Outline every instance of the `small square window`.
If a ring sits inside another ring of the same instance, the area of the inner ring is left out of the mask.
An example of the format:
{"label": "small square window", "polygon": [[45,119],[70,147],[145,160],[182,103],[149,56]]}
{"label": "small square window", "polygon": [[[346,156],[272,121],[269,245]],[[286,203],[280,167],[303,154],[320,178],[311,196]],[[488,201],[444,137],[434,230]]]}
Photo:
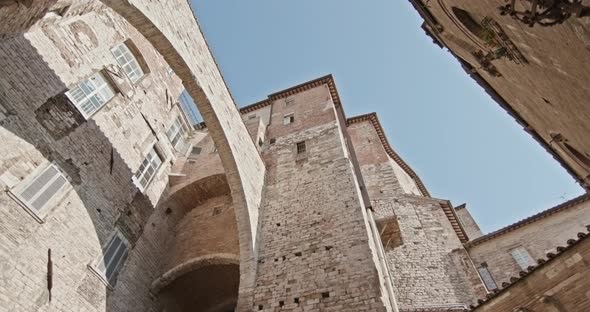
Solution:
{"label": "small square window", "polygon": [[285,106],[292,106],[290,105],[294,104],[294,99],[292,98],[288,98],[290,99],[286,99],[285,104]]}
{"label": "small square window", "polygon": [[290,124],[294,122],[294,114],[287,114],[289,115],[285,115],[283,119],[283,124],[286,125]]}
{"label": "small square window", "polygon": [[299,142],[296,144],[297,148],[297,154],[302,154],[306,152],[306,145],[304,141],[300,142]]}
{"label": "small square window", "polygon": [[120,232],[117,229],[114,234],[103,250],[102,254],[97,258],[91,268],[107,285],[114,286],[118,275],[128,255],[130,244]]}

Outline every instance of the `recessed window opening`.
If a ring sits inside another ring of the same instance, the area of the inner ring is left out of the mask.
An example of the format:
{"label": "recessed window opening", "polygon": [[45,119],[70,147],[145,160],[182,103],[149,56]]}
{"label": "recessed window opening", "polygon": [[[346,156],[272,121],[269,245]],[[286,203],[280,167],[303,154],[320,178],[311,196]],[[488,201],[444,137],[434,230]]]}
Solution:
{"label": "recessed window opening", "polygon": [[294,99],[292,98],[288,98],[290,99],[286,99],[285,102],[285,106],[289,106],[293,104],[294,103]]}
{"label": "recessed window opening", "polygon": [[518,247],[516,248],[511,250],[510,253],[511,254],[513,258],[521,268],[522,269],[526,269],[530,266],[534,265],[535,263],[533,259],[528,252],[524,247]]}
{"label": "recessed window opening", "polygon": [[132,82],[135,83],[144,76],[144,72],[136,59],[132,53],[129,48],[125,43],[121,43],[112,49],[111,51],[119,65]]}
{"label": "recessed window opening", "polygon": [[496,283],[488,269],[487,265],[486,263],[482,263],[482,265],[478,268],[478,272],[481,278],[482,279],[487,290],[490,291],[494,290],[498,288]]}
{"label": "recessed window opening", "polygon": [[186,135],[186,130],[184,129],[182,121],[180,120],[180,116],[177,116],[172,124],[169,128],[166,133],[170,141],[172,146],[177,150],[179,150],[179,147],[185,143],[184,140],[187,134]]}
{"label": "recessed window opening", "polygon": [[107,102],[114,97],[115,93],[114,89],[99,71],[88,78],[80,82],[75,86],[65,93],[68,98],[82,114],[87,119]]}
{"label": "recessed window opening", "polygon": [[145,191],[145,189],[151,181],[162,163],[162,159],[156,151],[155,146],[151,148],[141,164],[135,175],[135,178],[139,184],[141,189]]}
{"label": "recessed window opening", "polygon": [[294,122],[294,115],[292,112],[291,114],[285,115],[283,119],[283,124],[286,125],[290,124]]}
{"label": "recessed window opening", "polygon": [[108,243],[102,254],[98,258],[93,266],[94,271],[107,283],[110,285],[114,285],[117,277],[128,255],[129,249],[129,243],[119,231],[116,231],[115,233]]}
{"label": "recessed window opening", "polygon": [[306,152],[306,146],[305,141],[301,141],[303,142],[299,142],[296,144],[297,150],[297,154],[302,154]]}

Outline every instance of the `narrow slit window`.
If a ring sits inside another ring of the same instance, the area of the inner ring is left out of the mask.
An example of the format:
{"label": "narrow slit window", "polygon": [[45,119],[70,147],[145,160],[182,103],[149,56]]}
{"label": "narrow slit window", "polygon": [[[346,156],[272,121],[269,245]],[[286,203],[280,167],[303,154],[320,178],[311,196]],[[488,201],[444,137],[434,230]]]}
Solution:
{"label": "narrow slit window", "polygon": [[127,43],[121,43],[112,49],[111,51],[120,67],[121,67],[130,80],[134,83],[138,81],[144,76],[144,72],[141,67],[139,63],[126,44]]}
{"label": "narrow slit window", "polygon": [[152,147],[142,162],[140,166],[135,175],[136,180],[139,184],[142,190],[146,190],[145,189],[151,181],[162,163],[162,159],[158,153],[156,152],[155,147]]}
{"label": "narrow slit window", "polygon": [[42,210],[50,203],[52,199],[56,197],[66,184],[67,180],[54,165],[50,165],[35,177],[26,185],[19,190],[15,192],[16,197],[28,208],[35,214],[39,215]]}
{"label": "narrow slit window", "polygon": [[286,125],[290,124],[294,122],[294,114],[287,114],[289,115],[285,115],[283,119],[283,124]]}
{"label": "narrow slit window", "polygon": [[302,154],[306,152],[306,145],[304,141],[300,142],[299,141],[296,145],[297,149],[297,154]]}
{"label": "narrow slit window", "polygon": [[496,283],[488,269],[487,264],[483,263],[481,267],[477,268],[480,276],[483,281],[486,288],[490,291],[494,290],[498,288]]}
{"label": "narrow slit window", "polygon": [[110,285],[114,285],[118,275],[129,253],[129,243],[118,230],[110,240],[103,251],[103,252],[96,261],[93,267],[94,271],[107,283]]}
{"label": "narrow slit window", "polygon": [[97,72],[88,78],[82,81],[65,93],[66,95],[81,113],[87,119],[98,110],[112,98],[114,97],[115,93],[112,87],[101,73]]}

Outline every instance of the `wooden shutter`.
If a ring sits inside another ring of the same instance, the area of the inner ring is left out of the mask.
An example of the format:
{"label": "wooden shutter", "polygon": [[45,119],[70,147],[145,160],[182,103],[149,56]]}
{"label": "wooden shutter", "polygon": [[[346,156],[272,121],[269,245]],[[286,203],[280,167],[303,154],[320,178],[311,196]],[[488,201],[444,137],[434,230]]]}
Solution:
{"label": "wooden shutter", "polygon": [[60,191],[67,181],[63,175],[59,172],[55,166],[50,165],[27,186],[21,190],[18,195],[25,204],[36,212],[38,212]]}

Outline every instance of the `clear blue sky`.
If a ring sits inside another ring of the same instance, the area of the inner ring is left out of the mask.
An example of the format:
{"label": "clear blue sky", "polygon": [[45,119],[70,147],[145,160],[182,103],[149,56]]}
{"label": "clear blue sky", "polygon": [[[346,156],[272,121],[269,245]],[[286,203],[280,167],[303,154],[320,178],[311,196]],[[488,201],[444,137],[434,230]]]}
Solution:
{"label": "clear blue sky", "polygon": [[348,0],[254,0],[192,0],[200,23],[232,93],[239,106],[244,106],[265,98],[269,94],[329,73],[334,75],[348,117],[373,111],[377,113],[395,150],[413,167],[434,197],[450,199],[455,206],[465,202],[485,232],[494,230],[581,194],[582,190],[558,163],[462,71],[458,62],[447,52],[436,46],[420,27],[422,21],[407,0],[352,1]]}

